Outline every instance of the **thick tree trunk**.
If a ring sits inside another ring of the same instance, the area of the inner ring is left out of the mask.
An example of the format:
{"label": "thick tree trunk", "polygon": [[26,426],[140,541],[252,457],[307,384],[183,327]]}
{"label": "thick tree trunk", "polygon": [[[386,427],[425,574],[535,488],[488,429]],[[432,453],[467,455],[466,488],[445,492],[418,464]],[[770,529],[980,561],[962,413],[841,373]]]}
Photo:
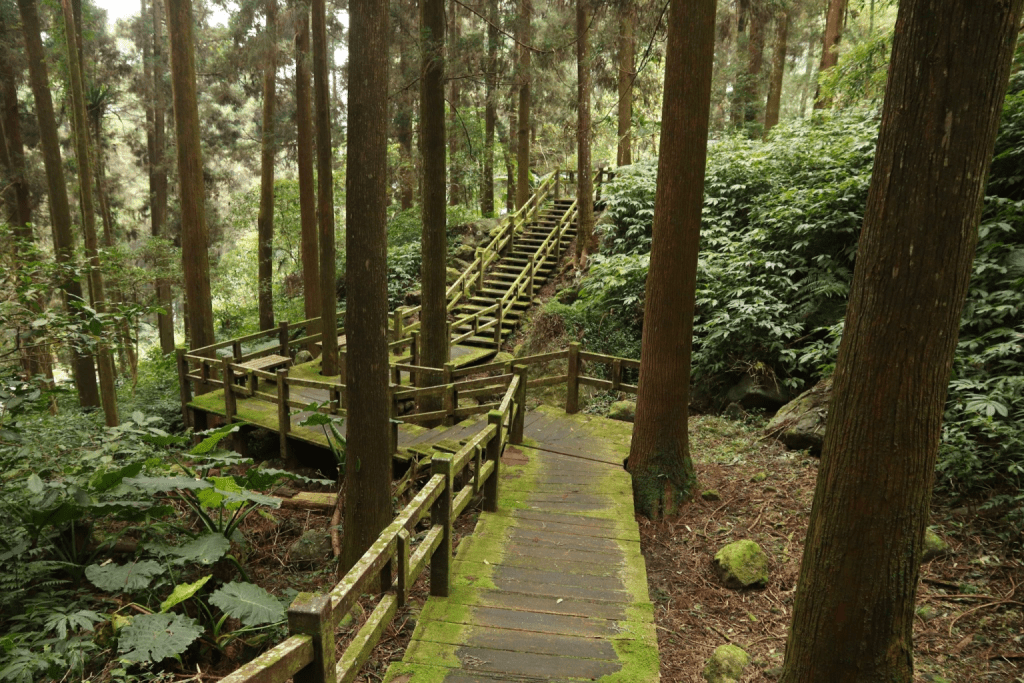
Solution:
{"label": "thick tree trunk", "polygon": [[[39,18],[34,0],[18,0],[32,89],[35,102],[48,189],[54,249],[56,261],[71,270],[76,267],[74,252],[75,248],[71,227],[71,217],[57,128],[49,85],[45,54],[41,38]],[[100,406],[100,397],[92,354],[73,348],[73,373],[81,407]],[[65,307],[70,317],[81,316],[74,303],[84,303],[83,292],[80,282],[70,278],[61,283]]]}
{"label": "thick tree trunk", "polygon": [[333,192],[333,156],[331,140],[330,86],[328,68],[325,0],[313,0],[312,7],[314,106],[316,129],[316,148],[318,200],[317,215],[320,258],[319,264],[321,299],[322,346],[321,371],[324,376],[334,376],[340,373],[336,330],[337,326],[337,312],[335,222]]}
{"label": "thick tree trunk", "polygon": [[[449,100],[449,120],[446,131],[449,148],[448,157],[450,166],[449,171],[449,205],[455,206],[463,202],[463,175],[460,166],[459,154],[461,146],[459,117],[462,104],[461,100],[462,94],[461,81],[457,78],[452,78],[449,82],[450,91]],[[453,55],[458,53],[459,44],[461,37],[457,3],[452,2],[449,12],[451,23],[451,40],[454,48],[449,51]]]}
{"label": "thick tree trunk", "polygon": [[522,207],[531,195],[530,180],[531,80],[531,50],[532,30],[531,26],[533,9],[532,0],[519,0],[519,27],[518,31],[519,49],[519,59],[517,78],[519,84],[517,159],[516,209]]}
{"label": "thick tree trunk", "polygon": [[653,519],[671,513],[692,494],[696,479],[689,449],[687,429],[691,355],[697,265],[706,158],[714,48],[715,0],[693,0],[685,3],[673,2],[670,7],[657,189],[650,266],[647,281],[637,410],[630,453],[626,466],[632,477],[636,511]]}
{"label": "thick tree trunk", "polygon": [[188,303],[188,326],[191,348],[207,346],[215,342],[214,336],[208,253],[208,233],[205,208],[205,191],[196,86],[195,57],[191,0],[166,0],[166,6],[171,64],[180,199],[182,261],[186,299]]}
{"label": "thick tree trunk", "polygon": [[[298,12],[295,37],[295,83],[298,175],[301,234],[301,256],[303,275],[304,311],[306,319],[319,318],[322,304],[316,208],[316,191],[314,175],[313,147],[314,139],[311,103],[310,68],[310,30],[308,9],[302,0],[296,0],[294,5]],[[322,324],[310,325],[309,334],[317,334],[322,330]]]}
{"label": "thick tree trunk", "polygon": [[399,37],[399,77],[404,86],[396,99],[396,136],[399,148],[400,167],[399,172],[399,184],[400,208],[404,211],[412,208],[414,200],[414,190],[416,183],[415,163],[413,157],[413,131],[414,89],[405,84],[419,74],[413,74],[407,41],[404,35]]}
{"label": "thick tree trunk", "polygon": [[257,221],[258,229],[258,302],[260,330],[269,330],[275,326],[273,304],[273,243],[274,221],[274,167],[276,152],[275,119],[277,58],[276,51],[276,19],[277,11],[276,0],[265,0],[265,38],[267,50],[264,67],[262,122],[260,203]]}
{"label": "thick tree trunk", "polygon": [[767,11],[758,0],[753,1],[749,16],[749,38],[747,42],[747,71],[744,79],[743,98],[743,115],[744,123],[749,130],[753,128],[760,116],[761,87],[764,59],[765,27],[767,15]]}
{"label": "thick tree trunk", "polygon": [[992,155],[1024,0],[964,4],[955,0],[905,0],[899,7],[879,137],[844,332],[838,356],[828,424],[808,530],[782,679],[786,683],[829,681],[857,683],[912,681],[915,595],[950,372],[972,266],[984,187]]}
{"label": "thick tree trunk", "polygon": [[509,110],[509,123],[507,136],[506,157],[506,209],[509,214],[516,210],[517,187],[517,174],[516,165],[518,161],[518,87],[513,87],[510,95]]}
{"label": "thick tree trunk", "polygon": [[590,9],[588,0],[576,0],[577,70],[578,79],[577,96],[577,172],[578,176],[577,187],[577,236],[574,258],[575,266],[580,269],[585,266],[587,255],[592,246],[594,218],[593,203],[593,183],[591,175],[591,101],[590,26]]}
{"label": "thick tree trunk", "polygon": [[[89,282],[93,297],[93,306],[100,315],[107,312],[104,279],[100,266],[92,192],[89,129],[82,78],[82,73],[76,39],[77,33],[70,0],[62,0],[67,51],[69,79],[71,84],[76,156],[79,172],[82,207],[82,221],[86,256],[90,262]],[[117,408],[115,378],[112,354],[104,339],[97,344],[97,361],[99,374],[101,401],[107,427],[113,427],[119,424]]]}
{"label": "thick tree trunk", "polygon": [[789,20],[788,13],[783,11],[776,14],[775,40],[773,51],[772,69],[768,97],[766,105],[764,130],[766,135],[779,122],[781,96],[786,58]]}
{"label": "thick tree trunk", "polygon": [[360,256],[347,261],[347,346],[348,438],[345,478],[345,529],[339,575],[352,567],[392,519],[391,489],[392,457],[390,445],[389,376],[387,331],[387,219],[388,7],[387,0],[351,0],[351,17],[348,114],[348,171],[346,175],[346,196],[360,198],[360,202],[349,202],[346,213],[346,253]]}
{"label": "thick tree trunk", "polygon": [[[841,40],[843,21],[846,5],[846,0],[830,0],[823,40],[823,50],[818,71],[819,75],[827,70],[832,68],[838,64],[838,47]],[[816,91],[814,109],[823,109],[831,106],[831,101],[821,96],[819,87]]]}
{"label": "thick tree trunk", "polygon": [[497,97],[498,47],[499,41],[497,0],[488,0],[487,7],[488,16],[487,39],[485,128],[483,175],[481,186],[481,212],[486,218],[495,214],[494,194],[494,140],[497,117]]}
{"label": "thick tree trunk", "polygon": [[[160,0],[153,0],[152,7],[153,29],[154,29],[152,59],[153,143],[150,160],[152,236],[156,237],[164,235],[168,202],[168,179],[166,157],[165,112],[163,78],[166,68],[163,59],[163,42],[162,29],[163,13]],[[158,313],[157,319],[161,350],[165,354],[175,353],[173,302],[170,282],[164,278],[158,278],[155,283],[158,303],[165,313]]]}
{"label": "thick tree trunk", "polygon": [[632,165],[631,133],[633,94],[633,84],[636,76],[635,65],[635,38],[636,8],[632,0],[627,0],[622,3],[620,14],[620,27],[618,51],[618,93],[617,166]]}

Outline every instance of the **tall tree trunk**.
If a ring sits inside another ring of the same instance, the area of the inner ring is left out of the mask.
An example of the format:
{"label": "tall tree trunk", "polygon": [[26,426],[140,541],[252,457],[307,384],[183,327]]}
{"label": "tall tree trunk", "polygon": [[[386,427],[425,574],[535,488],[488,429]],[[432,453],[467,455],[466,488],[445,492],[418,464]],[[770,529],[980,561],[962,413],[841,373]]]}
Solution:
{"label": "tall tree trunk", "polygon": [[577,236],[574,259],[576,268],[584,268],[587,254],[592,245],[594,217],[593,208],[593,183],[591,175],[591,101],[590,26],[591,13],[588,0],[576,0],[577,90],[577,171],[578,175],[577,188]]}
{"label": "tall tree trunk", "polygon": [[[150,159],[151,175],[151,232],[154,237],[162,236],[165,232],[168,198],[168,180],[166,158],[165,113],[163,78],[165,67],[163,59],[162,15],[161,0],[153,0],[152,7],[153,29],[154,29],[152,59],[153,143]],[[166,355],[175,352],[173,302],[170,282],[165,278],[158,278],[155,283],[158,304],[164,312],[157,315],[161,351]]]}
{"label": "tall tree trunk", "polygon": [[403,36],[398,38],[399,58],[399,77],[403,84],[403,88],[396,98],[396,136],[399,147],[400,167],[399,173],[400,197],[400,208],[404,211],[411,209],[413,205],[416,180],[415,166],[413,156],[413,114],[414,102],[413,89],[405,84],[413,77],[411,61],[409,57],[410,48]]}
{"label": "tall tree trunk", "polygon": [[807,105],[807,101],[810,93],[814,75],[815,53],[815,49],[818,42],[815,38],[813,32],[810,32],[808,40],[806,63],[806,67],[801,91],[800,110],[801,119],[806,115]]}
{"label": "tall tree trunk", "polygon": [[633,0],[626,0],[621,4],[620,17],[620,28],[618,52],[618,93],[617,166],[632,165],[631,135],[633,94],[633,86],[636,75],[635,66],[635,38],[636,8]]}
{"label": "tall tree trunk", "polygon": [[695,0],[670,3],[659,163],[650,266],[647,281],[637,409],[630,454],[625,467],[632,474],[635,509],[653,519],[672,512],[691,495],[697,481],[689,451],[687,428],[692,336],[701,215],[703,199],[714,48],[715,0]]}
{"label": "tall tree trunk", "polygon": [[196,85],[196,77],[191,0],[166,0],[166,7],[173,94],[181,219],[182,263],[188,314],[187,319],[191,348],[207,346],[215,342],[214,336],[208,253],[208,233],[205,208],[205,192]]}
{"label": "tall tree trunk", "polygon": [[[39,18],[34,0],[17,0],[29,66],[30,80],[35,102],[48,189],[55,259],[71,271],[76,267],[74,238],[71,229],[71,217],[57,128],[49,85],[45,54],[41,38]],[[73,373],[81,407],[100,406],[100,397],[92,354],[73,347]],[[81,283],[69,277],[61,285],[65,307],[70,317],[82,316],[75,304],[85,303]]]}
{"label": "tall tree trunk", "polygon": [[781,10],[776,16],[775,37],[770,85],[765,112],[765,119],[764,130],[766,135],[779,121],[782,87],[786,58],[789,20],[788,13]]}
{"label": "tall tree trunk", "polygon": [[[445,117],[444,94],[445,62],[445,0],[420,0],[421,49],[422,59],[420,105],[420,144],[422,152],[422,248],[421,270],[422,296],[420,365],[439,368],[449,359],[449,340],[447,328],[446,293],[446,258],[447,252],[445,198]],[[421,398],[420,406],[423,411],[437,410],[440,406],[440,396]],[[421,386],[439,384],[441,377],[432,374],[420,377]]]}
{"label": "tall tree trunk", "polygon": [[785,683],[828,681],[841,682],[912,681],[915,595],[950,373],[972,267],[986,177],[991,160],[1024,1],[964,3],[953,0],[906,0],[900,3],[878,142],[844,332],[838,356],[828,423],[796,596],[782,679]]}
{"label": "tall tree trunk", "polygon": [[743,118],[748,131],[754,127],[760,114],[761,90],[761,84],[764,58],[765,28],[767,12],[764,6],[757,0],[753,0],[749,15],[749,38],[747,42],[747,72],[744,80],[743,97]]}
{"label": "tall tree trunk", "polygon": [[530,134],[531,122],[530,118],[531,102],[531,50],[532,30],[531,26],[533,7],[532,0],[518,0],[519,4],[518,30],[519,50],[519,61],[517,71],[517,81],[519,85],[517,161],[516,209],[522,207],[528,200],[531,194],[530,181]]}
{"label": "tall tree trunk", "polygon": [[273,242],[274,220],[274,166],[276,154],[275,119],[277,55],[276,42],[276,19],[277,11],[276,0],[266,0],[265,7],[266,24],[265,29],[266,53],[264,67],[262,122],[260,203],[258,217],[258,301],[260,330],[268,330],[275,326],[273,304]]}
{"label": "tall tree trunk", "polygon": [[[459,118],[461,111],[461,81],[457,78],[453,78],[449,80],[450,89],[449,102],[449,121],[446,132],[448,139],[449,149],[448,158],[450,166],[449,171],[449,202],[451,206],[455,206],[463,202],[463,184],[462,171],[460,167],[459,152],[461,146]],[[457,3],[452,2],[449,12],[451,20],[451,40],[454,47],[448,52],[454,55],[458,54],[461,37]]]}
{"label": "tall tree trunk", "polygon": [[[93,305],[97,312],[102,314],[107,312],[104,279],[100,267],[91,182],[92,167],[90,157],[89,128],[82,79],[82,72],[76,38],[77,32],[70,0],[62,0],[67,51],[69,79],[71,83],[76,156],[79,172],[79,182],[81,187],[82,219],[86,255],[89,261],[89,281],[93,297]],[[112,354],[109,347],[103,339],[97,345],[97,361],[99,373],[101,401],[107,427],[113,427],[119,424],[117,409],[115,379]]]}
{"label": "tall tree trunk", "polygon": [[740,65],[743,61],[744,55],[748,55],[748,45],[749,41],[748,28],[750,17],[750,8],[751,0],[738,0],[737,9],[737,25],[734,60],[734,82],[730,104],[730,115],[731,123],[734,128],[743,127],[745,114],[745,98],[747,90],[746,73],[742,71]]}
{"label": "tall tree trunk", "polygon": [[330,86],[328,68],[325,0],[313,0],[312,5],[313,68],[314,90],[314,111],[316,127],[316,148],[318,201],[317,214],[320,259],[319,270],[320,276],[322,340],[321,373],[326,376],[338,375],[340,371],[338,359],[337,324],[336,252],[333,189],[333,156],[331,138]]}
{"label": "tall tree trunk", "polygon": [[347,268],[347,344],[348,440],[345,479],[345,529],[339,575],[353,566],[392,519],[391,488],[392,456],[390,447],[389,376],[387,330],[387,160],[388,28],[389,16],[387,0],[351,0],[351,17],[348,113],[348,171],[346,175],[346,196],[361,199],[348,205],[346,212],[346,253],[361,256],[349,260]]}
{"label": "tall tree trunk", "polygon": [[488,18],[487,37],[486,86],[484,155],[483,174],[481,189],[481,213],[486,217],[493,216],[495,212],[494,193],[494,140],[497,117],[497,84],[499,35],[498,24],[498,7],[497,0],[488,0],[487,5]]}
{"label": "tall tree trunk", "polygon": [[[823,40],[823,49],[818,71],[819,75],[832,68],[838,64],[838,48],[842,35],[843,19],[846,6],[846,0],[830,0]],[[814,109],[823,109],[831,106],[831,101],[821,95],[819,86],[815,94]]]}
{"label": "tall tree trunk", "polygon": [[518,140],[518,87],[513,87],[510,95],[509,112],[509,125],[507,134],[506,157],[506,172],[507,176],[506,191],[506,209],[509,214],[516,210],[517,186]]}
{"label": "tall tree trunk", "polygon": [[[304,312],[306,319],[319,318],[322,305],[321,280],[319,270],[319,247],[318,243],[313,152],[314,136],[311,103],[310,66],[310,28],[308,6],[301,0],[293,0],[293,4],[298,13],[295,37],[295,79],[297,151],[301,236],[301,256],[303,275]],[[310,325],[309,334],[318,334],[322,329],[322,324]]]}

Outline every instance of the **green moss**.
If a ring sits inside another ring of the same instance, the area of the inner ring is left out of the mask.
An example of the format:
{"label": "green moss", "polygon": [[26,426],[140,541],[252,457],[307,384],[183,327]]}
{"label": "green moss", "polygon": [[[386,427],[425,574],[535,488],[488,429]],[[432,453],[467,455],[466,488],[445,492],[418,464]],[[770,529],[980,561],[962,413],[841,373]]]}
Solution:
{"label": "green moss", "polygon": [[383,683],[410,683],[414,681],[418,683],[442,683],[451,670],[444,667],[434,667],[404,662],[397,662],[390,665]]}
{"label": "green moss", "polygon": [[738,681],[742,675],[743,669],[750,664],[750,657],[744,650],[735,645],[727,644],[717,647],[703,672],[703,677],[710,683],[728,683],[732,681]]}
{"label": "green moss", "polygon": [[651,454],[648,467],[640,472],[632,472],[633,482],[634,502],[637,512],[651,519],[658,519],[675,513],[681,505],[691,499],[697,482],[693,463],[688,453],[671,450],[657,450]]}
{"label": "green moss", "polygon": [[652,645],[648,642],[629,639],[614,639],[612,643],[619,660],[622,664],[622,669],[616,673],[597,679],[603,683],[630,683],[653,682],[659,680],[660,660],[656,642]]}
{"label": "green moss", "polygon": [[727,587],[736,588],[742,588],[766,585],[768,579],[767,566],[767,558],[758,544],[750,540],[742,540],[729,544],[720,549],[714,558],[714,564],[719,575]]}

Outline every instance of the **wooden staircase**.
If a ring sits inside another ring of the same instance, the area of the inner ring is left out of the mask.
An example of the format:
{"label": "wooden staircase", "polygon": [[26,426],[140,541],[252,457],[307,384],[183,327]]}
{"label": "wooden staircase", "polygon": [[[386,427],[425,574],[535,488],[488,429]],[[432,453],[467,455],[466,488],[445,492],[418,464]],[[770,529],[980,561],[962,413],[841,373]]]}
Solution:
{"label": "wooden staircase", "polygon": [[[538,258],[538,252],[574,207],[574,200],[562,198],[554,200],[543,207],[535,220],[516,236],[507,252],[487,271],[482,287],[456,309],[455,316],[457,320],[494,306],[504,299],[511,303],[511,307],[501,315],[500,336],[489,332],[468,337],[461,344],[497,349],[518,325],[524,313],[533,301],[533,297],[553,274],[561,255],[575,236],[577,229],[575,218],[563,231],[556,249]],[[532,274],[533,286],[509,297],[517,282]],[[465,322],[452,330],[453,335],[461,335],[470,332],[474,326]],[[479,325],[495,322],[495,314],[479,317]]]}

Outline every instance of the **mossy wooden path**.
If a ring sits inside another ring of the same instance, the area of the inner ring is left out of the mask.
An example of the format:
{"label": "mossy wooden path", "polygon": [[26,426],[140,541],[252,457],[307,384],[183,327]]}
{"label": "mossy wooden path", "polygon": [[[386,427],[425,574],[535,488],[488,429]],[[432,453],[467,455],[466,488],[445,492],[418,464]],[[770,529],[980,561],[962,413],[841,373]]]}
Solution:
{"label": "mossy wooden path", "polygon": [[[431,597],[423,609],[403,661],[390,666],[385,680],[391,683],[455,683],[538,680],[569,681],[587,680],[634,682],[658,681],[659,663],[653,616],[632,502],[631,479],[621,465],[628,454],[631,425],[587,415],[569,415],[543,405],[526,415],[523,446],[507,446],[502,461],[499,513],[482,513],[473,533],[463,539],[456,551],[450,597]],[[435,434],[449,438],[465,438],[478,422]],[[433,439],[426,431],[419,437],[425,444]]]}

